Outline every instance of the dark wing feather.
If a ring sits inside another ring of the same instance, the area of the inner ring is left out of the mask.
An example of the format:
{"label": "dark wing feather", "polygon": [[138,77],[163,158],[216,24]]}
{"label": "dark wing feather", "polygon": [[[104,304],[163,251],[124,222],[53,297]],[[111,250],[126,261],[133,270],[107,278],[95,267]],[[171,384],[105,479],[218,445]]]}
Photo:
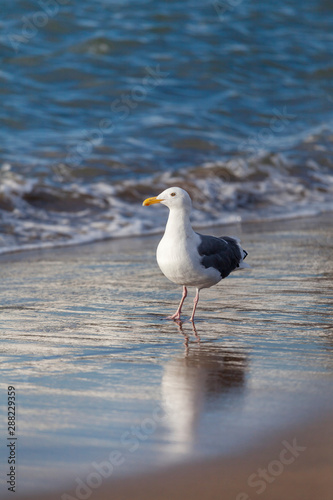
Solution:
{"label": "dark wing feather", "polygon": [[[223,278],[227,277],[231,272],[237,268],[242,260],[241,250],[237,241],[233,238],[225,236],[219,238],[211,236],[203,235],[199,234],[201,242],[198,248],[198,252],[202,257],[201,262],[204,267],[207,268],[213,267],[218,270]],[[244,250],[245,255],[246,257],[246,252]]]}

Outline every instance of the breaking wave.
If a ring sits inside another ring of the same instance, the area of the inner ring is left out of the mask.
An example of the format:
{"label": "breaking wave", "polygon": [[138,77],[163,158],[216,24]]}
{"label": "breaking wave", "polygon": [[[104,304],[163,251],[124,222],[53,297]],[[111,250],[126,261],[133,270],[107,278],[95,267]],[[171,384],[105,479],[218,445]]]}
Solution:
{"label": "breaking wave", "polygon": [[300,144],[296,158],[282,153],[264,153],[250,157],[240,156],[224,161],[211,162],[196,166],[136,178],[132,177],[114,182],[108,179],[91,182],[82,179],[57,181],[53,179],[27,178],[7,164],[1,165],[0,208],[2,214],[1,243],[0,253],[29,249],[85,243],[104,239],[146,235],[163,231],[168,210],[154,207],[149,209],[141,206],[143,199],[157,194],[168,187],[176,185],[187,189],[193,200],[192,222],[197,228],[240,222],[290,218],[313,215],[333,210],[333,161],[328,153],[333,141],[333,136],[326,136],[326,146],[314,135],[308,137]]}

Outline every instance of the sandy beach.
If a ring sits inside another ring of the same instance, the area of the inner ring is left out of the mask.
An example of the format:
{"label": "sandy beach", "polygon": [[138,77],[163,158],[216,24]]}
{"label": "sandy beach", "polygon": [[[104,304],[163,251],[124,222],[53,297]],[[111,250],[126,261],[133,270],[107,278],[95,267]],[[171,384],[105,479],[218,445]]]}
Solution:
{"label": "sandy beach", "polygon": [[[17,394],[17,498],[80,498],[155,499],[200,498],[249,500],[258,496],[265,499],[324,500],[332,498],[332,331],[332,252],[333,222],[330,214],[312,218],[209,229],[207,233],[241,236],[252,270],[235,274],[217,286],[203,292],[198,308],[195,329],[186,320],[180,327],[163,319],[176,308],[181,291],[162,276],[155,261],[155,248],[160,236],[114,240],[68,248],[1,255],[2,280],[1,293],[3,336],[1,391],[5,394],[9,385],[15,386]],[[112,472],[97,472],[98,464],[111,460],[111,451],[114,462]],[[192,294],[184,309],[184,321],[190,316]],[[8,468],[6,450],[2,447],[1,462]],[[2,479],[1,497],[8,495],[7,486]],[[262,467],[268,470],[268,479],[260,476]],[[88,490],[76,490],[79,484],[85,484]],[[86,481],[94,471],[95,483]],[[2,423],[2,435],[6,435],[6,425]]]}
{"label": "sandy beach", "polygon": [[[143,500],[152,499],[167,500],[171,499],[180,500],[187,498],[198,500],[205,498],[216,500],[223,498],[230,500],[247,500],[258,498],[273,500],[331,500],[333,487],[332,469],[333,457],[333,438],[332,413],[323,419],[319,416],[313,423],[286,430],[279,436],[274,436],[266,443],[259,443],[251,452],[189,465],[182,465],[160,472],[107,482],[97,490],[92,489],[88,497],[94,500],[119,499],[128,500],[132,499]],[[25,496],[19,498],[42,500],[46,499],[53,500],[63,498],[63,491],[40,496]],[[70,491],[71,497],[78,498],[75,491]],[[84,494],[85,490],[80,489],[79,493]]]}

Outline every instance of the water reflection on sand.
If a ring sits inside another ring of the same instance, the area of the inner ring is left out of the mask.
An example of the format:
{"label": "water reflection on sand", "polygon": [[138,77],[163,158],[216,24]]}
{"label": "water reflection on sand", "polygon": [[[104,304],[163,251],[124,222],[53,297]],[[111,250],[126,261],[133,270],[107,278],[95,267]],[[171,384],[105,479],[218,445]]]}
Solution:
{"label": "water reflection on sand", "polygon": [[218,345],[201,342],[196,327],[192,324],[193,333],[196,339],[194,343],[189,344],[189,334],[184,330],[182,322],[178,322],[177,326],[180,334],[184,335],[184,344],[185,348],[183,356],[174,358],[165,364],[161,385],[163,406],[167,415],[167,424],[170,430],[170,440],[173,444],[171,452],[177,454],[190,452],[196,440],[197,431],[201,417],[207,408],[219,410],[225,397],[235,391],[238,395],[244,390],[246,380],[247,356],[242,352]]}
{"label": "water reflection on sand", "polygon": [[[72,486],[77,475],[83,478],[94,462],[101,463],[116,449],[124,456],[124,462],[114,473],[128,473],[182,461],[233,453],[263,441],[274,433],[323,409],[332,403],[332,244],[331,217],[327,216],[322,222],[307,220],[270,225],[244,235],[251,257],[252,273],[231,277],[204,293],[194,329],[190,322],[178,324],[163,319],[178,299],[179,291],[161,275],[156,265],[154,253],[159,237],[126,241],[112,241],[90,246],[1,257],[2,289],[0,308],[3,324],[0,358],[2,395],[6,393],[8,384],[16,386],[18,395],[20,478],[21,487],[32,490],[45,486],[59,486],[59,476]],[[6,435],[5,418],[0,423],[1,434]],[[184,305],[184,319],[191,308]],[[237,234],[239,228],[232,228],[229,234]],[[1,463],[6,463],[6,456],[0,456]],[[220,227],[215,234],[223,234]]]}

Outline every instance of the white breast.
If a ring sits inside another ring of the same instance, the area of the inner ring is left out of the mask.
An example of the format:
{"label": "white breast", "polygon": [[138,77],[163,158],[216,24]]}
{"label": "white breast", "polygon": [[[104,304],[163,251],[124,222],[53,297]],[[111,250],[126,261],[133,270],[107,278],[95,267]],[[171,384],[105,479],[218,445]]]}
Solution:
{"label": "white breast", "polygon": [[158,264],[164,275],[171,281],[178,284],[188,286],[194,286],[198,288],[204,288],[212,286],[221,280],[221,275],[216,269],[212,268],[206,269],[201,263],[201,258],[197,250],[201,240],[194,231],[191,235],[187,235],[172,237],[169,235],[165,234],[158,246],[156,255]]}

